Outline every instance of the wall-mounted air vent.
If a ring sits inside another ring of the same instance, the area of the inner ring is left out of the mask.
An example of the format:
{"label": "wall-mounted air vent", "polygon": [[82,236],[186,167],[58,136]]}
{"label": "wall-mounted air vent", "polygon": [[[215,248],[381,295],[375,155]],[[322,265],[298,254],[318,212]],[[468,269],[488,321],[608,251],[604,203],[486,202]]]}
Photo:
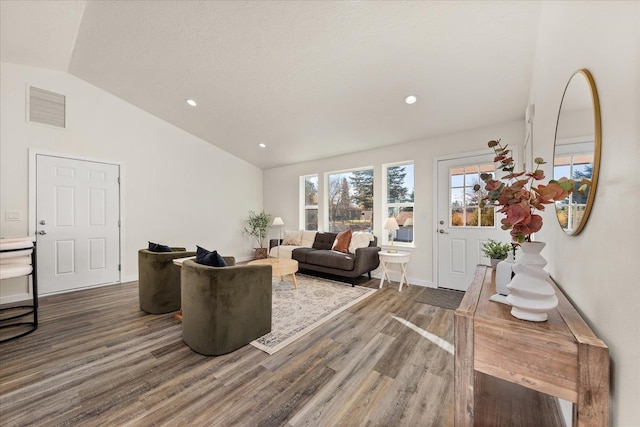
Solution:
{"label": "wall-mounted air vent", "polygon": [[29,87],[28,96],[28,104],[27,109],[29,122],[38,123],[61,128],[65,128],[66,122],[65,123],[66,96],[34,87]]}

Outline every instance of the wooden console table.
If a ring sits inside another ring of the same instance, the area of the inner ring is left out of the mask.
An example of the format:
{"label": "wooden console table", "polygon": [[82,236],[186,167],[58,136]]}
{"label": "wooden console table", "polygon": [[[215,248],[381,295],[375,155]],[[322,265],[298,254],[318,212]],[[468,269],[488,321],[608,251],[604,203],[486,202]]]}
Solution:
{"label": "wooden console table", "polygon": [[[505,411],[518,412],[517,405],[527,406],[527,402],[484,402],[476,408],[475,400],[486,399],[496,390],[484,391],[497,383],[505,384],[512,389],[494,400],[517,400],[513,387],[543,397],[555,396],[574,403],[573,426],[608,426],[609,372],[609,358],[608,349],[604,342],[598,339],[557,286],[551,281],[559,301],[558,307],[549,313],[547,322],[530,322],[517,319],[510,314],[510,306],[489,301],[489,297],[495,293],[493,269],[478,265],[474,279],[455,314],[454,320],[455,336],[455,426],[497,425],[496,420],[508,418],[509,414],[489,414],[486,406],[492,406],[496,413],[501,403]],[[529,419],[523,421],[522,425],[541,425]],[[533,417],[536,411],[530,408]],[[483,418],[494,417],[493,421]],[[521,412],[517,417],[524,417]],[[502,425],[516,425],[512,423]]]}

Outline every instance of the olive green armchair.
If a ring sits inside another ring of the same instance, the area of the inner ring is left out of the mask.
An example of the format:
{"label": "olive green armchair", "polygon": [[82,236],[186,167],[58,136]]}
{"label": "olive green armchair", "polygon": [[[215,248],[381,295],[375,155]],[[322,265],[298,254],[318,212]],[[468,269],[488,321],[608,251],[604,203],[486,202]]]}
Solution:
{"label": "olive green armchair", "polygon": [[182,312],[183,340],[195,352],[209,356],[221,355],[234,351],[271,331],[272,307],[272,267],[268,265],[235,265],[235,257],[223,257],[228,267],[211,267],[199,264],[192,260],[188,260],[183,263],[181,272],[182,288]]}
{"label": "olive green armchair", "polygon": [[139,250],[138,255],[139,283],[139,303],[142,310],[151,314],[161,314],[179,310],[181,305],[180,276],[180,267],[173,264],[173,259],[195,256],[197,252],[187,251],[183,248],[172,247],[172,252],[153,252],[146,249]]}

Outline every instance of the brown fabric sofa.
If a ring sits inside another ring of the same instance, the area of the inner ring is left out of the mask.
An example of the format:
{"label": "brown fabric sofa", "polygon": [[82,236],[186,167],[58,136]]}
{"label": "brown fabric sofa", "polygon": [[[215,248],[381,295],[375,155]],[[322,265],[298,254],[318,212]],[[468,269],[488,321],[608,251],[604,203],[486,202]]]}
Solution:
{"label": "brown fabric sofa", "polygon": [[368,247],[356,249],[354,254],[337,252],[331,249],[337,233],[327,232],[318,232],[311,248],[302,247],[293,250],[292,254],[292,258],[298,261],[299,270],[309,270],[353,279],[367,273],[370,280],[371,276],[371,271],[375,269],[379,266],[379,257],[378,252],[382,249],[377,244],[377,238],[374,236]]}

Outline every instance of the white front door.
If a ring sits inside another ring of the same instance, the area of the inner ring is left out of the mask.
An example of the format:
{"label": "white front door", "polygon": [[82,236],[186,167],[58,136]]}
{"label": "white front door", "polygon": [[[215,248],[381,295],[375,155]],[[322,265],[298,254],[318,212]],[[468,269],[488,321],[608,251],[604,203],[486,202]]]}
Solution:
{"label": "white front door", "polygon": [[43,294],[65,291],[85,287],[119,282],[120,247],[119,226],[119,165],[72,159],[38,154],[36,158],[36,227],[39,292]]}
{"label": "white front door", "polygon": [[476,266],[480,264],[490,265],[490,261],[482,252],[482,244],[490,238],[502,242],[511,242],[509,233],[500,228],[500,214],[496,214],[493,207],[478,208],[480,196],[473,188],[476,183],[483,184],[479,177],[482,172],[493,173],[495,169],[493,161],[494,153],[483,155],[473,155],[437,161],[437,208],[436,241],[434,255],[437,259],[433,261],[436,268],[435,279],[438,287],[460,290],[466,290],[473,278]]}

